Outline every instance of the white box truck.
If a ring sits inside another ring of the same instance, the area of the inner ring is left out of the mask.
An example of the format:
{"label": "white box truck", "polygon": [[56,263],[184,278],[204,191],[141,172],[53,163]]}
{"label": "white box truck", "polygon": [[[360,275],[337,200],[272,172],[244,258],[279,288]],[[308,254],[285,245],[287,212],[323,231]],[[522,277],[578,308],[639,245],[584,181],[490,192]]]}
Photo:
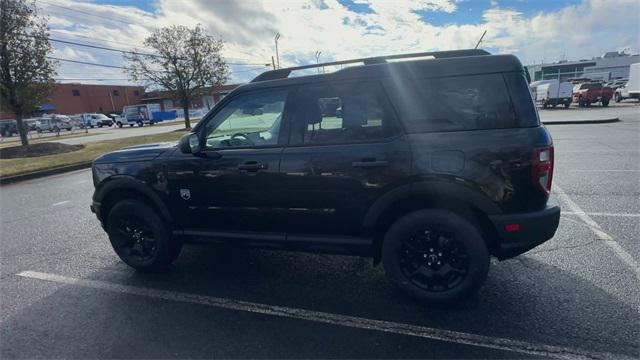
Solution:
{"label": "white box truck", "polygon": [[631,98],[640,99],[640,63],[636,63],[630,65],[629,79],[626,85],[626,88],[628,92],[628,97]]}
{"label": "white box truck", "polygon": [[570,106],[572,99],[573,85],[569,82],[559,82],[558,80],[554,80],[540,85],[536,87],[536,97],[535,95],[536,102],[544,108],[550,106],[554,107],[562,104],[566,109]]}

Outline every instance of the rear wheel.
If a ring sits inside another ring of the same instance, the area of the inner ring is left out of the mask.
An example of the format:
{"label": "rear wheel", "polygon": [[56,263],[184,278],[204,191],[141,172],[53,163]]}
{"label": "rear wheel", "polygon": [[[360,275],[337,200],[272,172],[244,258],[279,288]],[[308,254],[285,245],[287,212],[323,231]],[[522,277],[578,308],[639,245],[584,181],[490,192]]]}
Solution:
{"label": "rear wheel", "polygon": [[137,200],[121,200],[110,211],[107,224],[107,230],[112,246],[117,254],[126,264],[140,271],[156,271],[165,269],[176,259],[180,252],[182,246],[181,242],[172,239],[169,231],[163,220],[155,211],[145,204]]}
{"label": "rear wheel", "polygon": [[489,266],[489,252],[483,239],[476,227],[465,219],[450,211],[444,210],[420,210],[404,216],[398,220],[390,227],[385,236],[382,251],[382,258],[386,274],[390,281],[402,291],[422,302],[434,304],[444,304],[459,301],[476,292],[482,285],[487,277]]}
{"label": "rear wheel", "polygon": [[609,100],[603,100],[602,102],[602,106],[605,107],[607,107],[609,104]]}

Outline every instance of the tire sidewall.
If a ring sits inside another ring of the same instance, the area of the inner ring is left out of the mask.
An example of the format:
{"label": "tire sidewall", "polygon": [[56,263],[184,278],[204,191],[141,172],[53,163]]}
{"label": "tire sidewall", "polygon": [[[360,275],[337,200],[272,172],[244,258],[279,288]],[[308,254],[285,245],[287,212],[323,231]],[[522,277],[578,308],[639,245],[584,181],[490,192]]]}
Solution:
{"label": "tire sidewall", "polygon": [[[164,222],[156,212],[144,203],[136,200],[123,200],[114,205],[109,214],[107,225],[107,231],[112,246],[117,255],[128,265],[138,270],[147,271],[151,271],[160,270],[166,268],[177,255],[172,256],[171,241],[170,234]],[[118,219],[133,216],[135,216],[146,223],[156,238],[156,251],[151,259],[144,261],[137,261],[124,255],[119,247],[117,238],[114,236],[117,222]]]}
{"label": "tire sidewall", "polygon": [[[382,251],[382,259],[387,276],[392,283],[402,291],[422,302],[434,304],[450,304],[461,300],[475,292],[481,287],[487,277],[489,266],[489,253],[485,243],[478,230],[471,223],[455,213],[445,210],[419,210],[404,216],[396,221],[389,229],[385,235]],[[449,233],[466,249],[470,262],[467,277],[455,288],[442,292],[428,292],[409,282],[402,272],[398,262],[403,240],[426,228]]]}

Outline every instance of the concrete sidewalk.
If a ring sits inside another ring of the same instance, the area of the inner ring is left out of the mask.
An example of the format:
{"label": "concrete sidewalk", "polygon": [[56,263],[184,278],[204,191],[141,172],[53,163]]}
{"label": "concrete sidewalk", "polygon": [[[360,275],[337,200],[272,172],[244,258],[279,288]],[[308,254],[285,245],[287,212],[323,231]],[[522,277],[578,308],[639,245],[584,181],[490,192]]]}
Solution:
{"label": "concrete sidewalk", "polygon": [[547,125],[562,124],[578,124],[601,123],[618,122],[621,118],[636,117],[640,118],[640,106],[634,103],[626,103],[622,104],[612,104],[608,107],[602,107],[594,106],[587,108],[571,107],[567,109],[563,107],[558,107],[554,109],[538,109],[539,115],[542,122]]}

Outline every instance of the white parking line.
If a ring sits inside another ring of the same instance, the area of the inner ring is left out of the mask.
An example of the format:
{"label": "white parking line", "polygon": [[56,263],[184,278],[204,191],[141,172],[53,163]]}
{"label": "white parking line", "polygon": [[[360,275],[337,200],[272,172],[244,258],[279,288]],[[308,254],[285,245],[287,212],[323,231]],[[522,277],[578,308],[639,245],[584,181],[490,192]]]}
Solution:
{"label": "white parking line", "polygon": [[53,204],[52,203],[52,207],[54,207],[62,205],[70,202],[70,200],[66,200],[64,201],[57,202]]}
{"label": "white parking line", "polygon": [[638,280],[640,280],[640,267],[630,254],[625,250],[608,234],[602,230],[600,226],[569,197],[556,182],[555,187],[555,193],[569,208],[577,216],[590,228],[593,233],[603,240],[603,243],[610,247],[618,258],[631,268]]}
{"label": "white parking line", "polygon": [[631,173],[636,172],[640,172],[640,170],[628,170],[608,169],[576,169],[574,170],[564,170],[562,171],[571,172],[627,172]]}
{"label": "white parking line", "polygon": [[584,215],[596,216],[611,217],[621,217],[636,218],[640,218],[640,214],[636,213],[614,213],[592,212],[568,212],[562,211],[562,215],[579,215],[577,216]]}
{"label": "white parking line", "polygon": [[120,293],[164,300],[197,304],[219,308],[308,321],[360,329],[370,330],[417,337],[493,349],[515,352],[523,354],[564,359],[608,359],[612,358],[621,359],[632,358],[619,354],[604,353],[583,351],[578,349],[493,337],[407,324],[302,309],[264,304],[171,291],[123,285],[97,280],[80,279],[53,274],[31,271],[22,271],[17,276]]}

